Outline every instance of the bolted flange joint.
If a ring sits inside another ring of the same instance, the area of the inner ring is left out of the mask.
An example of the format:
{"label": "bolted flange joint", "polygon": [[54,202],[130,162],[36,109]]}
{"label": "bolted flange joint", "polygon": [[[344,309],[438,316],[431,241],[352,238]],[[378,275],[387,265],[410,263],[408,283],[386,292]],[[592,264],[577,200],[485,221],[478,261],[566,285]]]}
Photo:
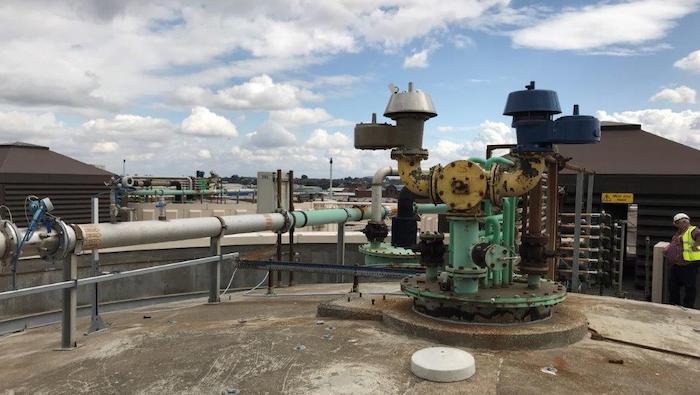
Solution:
{"label": "bolted flange joint", "polygon": [[548,270],[546,260],[547,256],[546,249],[547,237],[543,235],[522,235],[520,250],[521,261],[519,267],[521,273],[530,274],[546,274]]}
{"label": "bolted flange joint", "polygon": [[441,233],[425,232],[420,234],[420,241],[418,245],[418,249],[420,253],[420,262],[422,266],[429,267],[438,267],[443,265],[444,261],[444,255],[446,251],[446,247],[444,243],[444,235]]}
{"label": "bolted flange joint", "polygon": [[370,221],[362,231],[365,235],[369,242],[382,242],[388,235],[388,228],[386,224],[382,223],[376,223]]}

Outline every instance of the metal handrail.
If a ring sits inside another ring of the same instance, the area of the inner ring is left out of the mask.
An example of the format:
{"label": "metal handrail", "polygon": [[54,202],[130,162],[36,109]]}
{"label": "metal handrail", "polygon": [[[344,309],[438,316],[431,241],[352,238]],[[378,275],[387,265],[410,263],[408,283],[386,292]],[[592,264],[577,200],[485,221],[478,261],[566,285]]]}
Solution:
{"label": "metal handrail", "polygon": [[227,261],[237,259],[239,253],[224,254],[184,261],[121,272],[114,272],[102,275],[84,278],[25,288],[10,291],[0,292],[0,300],[13,298],[28,295],[70,288],[120,279],[130,277],[176,269],[219,261]]}

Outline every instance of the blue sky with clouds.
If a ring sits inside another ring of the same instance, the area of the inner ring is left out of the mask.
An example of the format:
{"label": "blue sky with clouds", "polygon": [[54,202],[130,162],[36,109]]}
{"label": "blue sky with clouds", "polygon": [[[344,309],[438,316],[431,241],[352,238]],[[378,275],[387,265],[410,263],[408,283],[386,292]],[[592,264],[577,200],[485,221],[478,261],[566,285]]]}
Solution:
{"label": "blue sky with clouds", "polygon": [[363,152],[352,149],[353,123],[369,120],[371,112],[382,113],[388,99],[388,83],[404,88],[409,80],[431,94],[439,115],[427,123],[425,141],[434,163],[482,153],[486,144],[512,141],[514,134],[501,114],[507,93],[535,79],[538,87],[558,90],[563,109],[568,113],[575,102],[583,111],[608,120],[643,123],[645,129],[700,149],[700,110],[696,92],[700,86],[700,0],[568,1],[447,0],[434,2],[412,0],[302,1],[73,1],[46,1],[7,1],[0,3],[0,135],[4,141],[20,140],[46,145],[57,151],[119,172],[124,157],[130,172],[142,174],[190,174],[196,169],[251,175],[258,170],[291,169],[300,174],[325,176],[327,157],[334,156],[337,175],[365,175],[390,162],[387,151]]}

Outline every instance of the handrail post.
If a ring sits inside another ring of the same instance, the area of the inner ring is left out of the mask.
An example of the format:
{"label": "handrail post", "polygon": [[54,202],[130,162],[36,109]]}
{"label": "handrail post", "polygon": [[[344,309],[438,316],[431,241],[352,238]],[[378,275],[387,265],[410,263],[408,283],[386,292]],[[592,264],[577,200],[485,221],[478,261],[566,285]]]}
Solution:
{"label": "handrail post", "polygon": [[70,288],[63,289],[62,334],[61,349],[72,349],[77,347],[76,336],[77,299],[77,273],[78,255],[72,254],[64,260],[63,275],[63,281],[76,281],[76,284]]}
{"label": "handrail post", "polygon": [[[99,313],[99,283],[95,283],[93,286],[91,317],[91,323],[89,328],[85,334],[88,334],[107,328],[106,324],[102,319]],[[92,276],[96,276],[100,275],[99,262],[99,248],[92,248]],[[99,197],[92,197],[92,221],[95,225],[99,223]]]}
{"label": "handrail post", "polygon": [[209,286],[209,295],[208,304],[215,304],[220,303],[220,293],[221,271],[221,266],[223,258],[222,256],[221,241],[221,236],[210,237],[210,255],[219,257],[220,258],[209,264],[210,271],[209,276],[210,283]]}
{"label": "handrail post", "polygon": [[[336,263],[339,265],[345,265],[345,222],[340,222],[342,223],[338,223],[337,236],[337,249],[336,253],[337,253]],[[341,274],[340,280],[344,283],[344,275]]]}

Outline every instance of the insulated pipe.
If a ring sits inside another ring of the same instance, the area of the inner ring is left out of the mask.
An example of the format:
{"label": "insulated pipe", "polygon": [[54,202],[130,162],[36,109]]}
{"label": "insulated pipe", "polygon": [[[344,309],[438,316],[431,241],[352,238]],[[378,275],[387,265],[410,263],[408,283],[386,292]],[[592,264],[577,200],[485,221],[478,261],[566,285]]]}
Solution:
{"label": "insulated pipe", "polygon": [[[359,221],[371,218],[371,209],[367,207],[354,207],[352,208],[301,211],[296,211],[287,213],[291,216],[292,224],[295,228],[333,223],[342,223],[348,221]],[[380,206],[381,218],[388,216],[390,212],[385,206]]]}
{"label": "insulated pipe", "polygon": [[129,191],[127,195],[134,196],[172,196],[195,195],[216,195],[221,193],[225,194],[229,191],[225,190],[193,190],[189,189],[185,190],[180,190],[164,188],[159,188],[157,189],[141,189],[133,191]]}
{"label": "insulated pipe", "polygon": [[185,181],[189,184],[187,189],[194,189],[195,185],[192,177],[188,176],[176,176],[172,177],[162,176],[127,176],[123,178],[129,178],[134,181],[134,185],[139,185],[144,183],[144,181],[151,181],[151,185],[170,186],[170,181]]}
{"label": "insulated pipe", "polygon": [[[223,235],[265,231],[284,231],[289,226],[300,227],[369,219],[371,215],[370,207],[356,208],[349,208],[301,211],[280,213],[236,215],[232,216],[179,219],[166,221],[143,221],[116,223],[84,224],[65,226],[64,245],[60,241],[60,236],[54,231],[48,236],[45,229],[38,229],[23,249],[23,255],[51,255],[56,253],[59,248],[63,248],[65,254],[98,248],[107,248],[185,240]],[[14,243],[10,242],[6,228],[0,234],[0,245],[7,245],[11,248]],[[380,206],[381,217],[388,216],[390,212],[386,207]],[[21,239],[27,229],[18,229],[17,233]],[[10,254],[6,253],[4,259],[8,259]]]}
{"label": "insulated pipe", "polygon": [[375,173],[372,181],[371,196],[371,203],[372,217],[371,221],[375,223],[382,223],[382,214],[380,209],[381,203],[383,182],[386,177],[398,175],[398,170],[389,166],[378,169]]}

